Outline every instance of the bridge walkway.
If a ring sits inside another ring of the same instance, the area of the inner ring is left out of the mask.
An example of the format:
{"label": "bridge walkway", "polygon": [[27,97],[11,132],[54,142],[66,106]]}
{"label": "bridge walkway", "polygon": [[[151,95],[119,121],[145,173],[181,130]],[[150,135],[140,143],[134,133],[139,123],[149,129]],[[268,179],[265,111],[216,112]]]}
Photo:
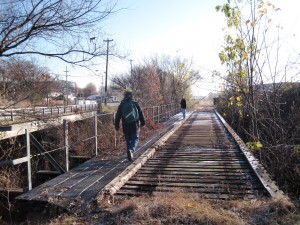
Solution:
{"label": "bridge walkway", "polygon": [[[58,176],[42,184],[23,194],[19,195],[16,199],[22,201],[36,201],[47,202],[67,208],[75,202],[88,202],[95,198],[100,191],[110,182],[127,168],[132,163],[127,160],[126,152],[123,156],[112,158],[105,160],[95,157],[87,161],[65,173]],[[144,143],[140,142],[134,157],[137,158],[141,155],[158,140],[165,134],[173,128],[183,122],[179,113],[167,121],[165,129],[151,137],[151,139]]]}

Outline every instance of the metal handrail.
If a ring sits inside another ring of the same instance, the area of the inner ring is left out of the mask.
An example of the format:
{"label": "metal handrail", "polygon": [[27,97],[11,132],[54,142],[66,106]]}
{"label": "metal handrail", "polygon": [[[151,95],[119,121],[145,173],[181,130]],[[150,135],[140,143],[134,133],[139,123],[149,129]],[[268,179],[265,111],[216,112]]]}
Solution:
{"label": "metal handrail", "polygon": [[61,115],[71,113],[85,112],[96,111],[98,108],[98,104],[90,104],[86,105],[69,105],[65,106],[45,107],[24,108],[4,109],[0,109],[0,120],[5,121],[15,121],[19,119],[25,120],[24,119],[36,116],[41,116],[43,117],[57,115]]}

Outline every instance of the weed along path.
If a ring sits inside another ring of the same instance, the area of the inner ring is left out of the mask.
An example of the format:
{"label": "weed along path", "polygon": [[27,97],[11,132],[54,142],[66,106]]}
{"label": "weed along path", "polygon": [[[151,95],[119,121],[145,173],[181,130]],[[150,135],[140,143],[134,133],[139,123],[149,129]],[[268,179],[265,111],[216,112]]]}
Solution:
{"label": "weed along path", "polygon": [[255,198],[263,196],[271,196],[277,198],[285,197],[271,181],[265,181],[269,178],[260,168],[257,163],[245,149],[241,149],[242,143],[232,133],[215,112],[208,111],[206,112],[196,112],[189,114],[187,120],[182,120],[180,115],[173,116],[166,124],[166,128],[156,134],[152,138],[141,144],[133,162],[128,162],[126,155],[107,160],[102,160],[96,157],[65,173],[39,186],[28,192],[17,197],[18,200],[34,202],[34,201],[47,202],[64,208],[70,211],[75,210],[86,209],[88,204],[110,197],[121,197],[125,195],[139,195],[144,194],[153,195],[157,193],[181,190],[197,193],[206,198],[215,199]]}

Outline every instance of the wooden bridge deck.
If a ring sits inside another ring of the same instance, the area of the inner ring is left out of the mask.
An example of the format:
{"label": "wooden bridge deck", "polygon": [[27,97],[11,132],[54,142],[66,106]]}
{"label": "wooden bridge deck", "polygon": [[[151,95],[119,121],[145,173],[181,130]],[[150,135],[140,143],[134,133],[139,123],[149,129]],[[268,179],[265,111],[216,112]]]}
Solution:
{"label": "wooden bridge deck", "polygon": [[[251,167],[251,163],[247,159],[247,155],[240,150],[239,144],[221,123],[213,112],[201,112],[191,116],[183,123],[180,119],[180,114],[169,122],[169,130],[177,125],[180,128],[167,139],[161,149],[157,151],[153,157],[147,161],[137,173],[121,188],[116,191],[117,195],[126,195],[157,191],[165,191],[172,190],[177,187],[192,187],[193,189],[203,190],[203,194],[208,195],[212,192],[215,199],[222,195],[233,196],[237,194],[242,198],[247,191],[248,196],[254,197],[268,193],[266,185],[261,179],[257,177],[257,171]],[[30,200],[50,202],[54,204],[69,208],[73,204],[81,204],[92,201],[101,192],[106,192],[111,186],[112,181],[118,176],[129,171],[136,162],[129,163],[125,155],[120,158],[116,158],[108,160],[102,160],[98,158],[94,158],[84,163],[68,172],[57,177],[39,186],[28,192],[17,197],[18,200]],[[141,147],[135,157],[141,155],[164,134],[160,133],[154,138],[146,144]],[[217,190],[221,190],[221,192],[215,193]]]}
{"label": "wooden bridge deck", "polygon": [[155,194],[159,192],[168,192],[179,188],[183,191],[199,193],[201,196],[212,199],[220,199],[253,198],[268,195],[264,187],[258,179],[255,174],[243,153],[239,148],[238,144],[225,128],[215,113],[193,113],[185,123],[168,138],[163,146],[139,169],[135,175],[128,180],[116,194],[121,195]]}

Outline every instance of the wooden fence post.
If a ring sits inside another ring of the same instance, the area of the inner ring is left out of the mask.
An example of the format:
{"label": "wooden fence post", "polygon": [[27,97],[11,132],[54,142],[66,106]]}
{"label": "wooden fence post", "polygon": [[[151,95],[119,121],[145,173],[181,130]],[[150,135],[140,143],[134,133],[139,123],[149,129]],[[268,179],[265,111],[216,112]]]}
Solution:
{"label": "wooden fence post", "polygon": [[64,139],[65,153],[65,167],[66,171],[69,171],[69,149],[68,134],[68,123],[66,119],[63,120],[64,135]]}
{"label": "wooden fence post", "polygon": [[31,161],[30,144],[30,138],[28,129],[25,129],[26,141],[27,158],[27,166],[28,182],[28,190],[31,190],[32,188],[32,183],[31,166]]}

